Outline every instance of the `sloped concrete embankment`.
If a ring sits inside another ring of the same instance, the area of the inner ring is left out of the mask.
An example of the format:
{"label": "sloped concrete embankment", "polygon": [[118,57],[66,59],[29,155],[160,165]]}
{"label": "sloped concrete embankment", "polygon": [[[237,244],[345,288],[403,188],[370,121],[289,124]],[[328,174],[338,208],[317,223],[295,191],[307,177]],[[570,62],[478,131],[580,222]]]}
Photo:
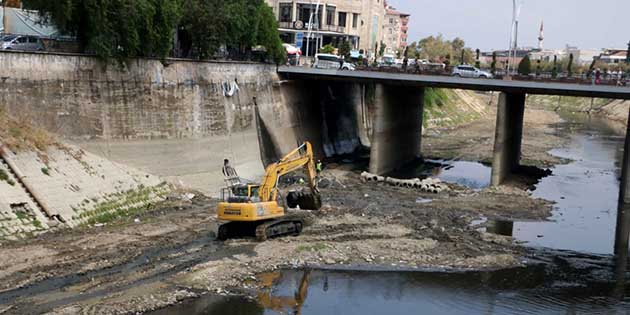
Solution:
{"label": "sloped concrete embankment", "polygon": [[556,96],[532,96],[528,98],[528,102],[537,106],[550,110],[587,114],[592,117],[599,118],[598,123],[603,124],[602,127],[620,135],[625,135],[626,131],[630,108],[630,101],[595,98]]}
{"label": "sloped concrete embankment", "polygon": [[0,217],[0,238],[14,239],[40,233],[53,228],[73,227],[81,224],[105,222],[114,217],[130,215],[145,208],[150,204],[161,200],[171,190],[170,186],[162,182],[159,178],[107,160],[72,146],[63,145],[48,148],[45,153],[32,151],[13,152],[6,146],[1,146],[0,163]]}

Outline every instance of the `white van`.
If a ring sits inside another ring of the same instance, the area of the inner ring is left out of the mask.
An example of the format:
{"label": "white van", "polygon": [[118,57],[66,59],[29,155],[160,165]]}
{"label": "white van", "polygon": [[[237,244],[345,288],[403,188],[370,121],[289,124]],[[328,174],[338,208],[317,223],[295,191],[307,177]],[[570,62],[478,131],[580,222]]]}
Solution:
{"label": "white van", "polygon": [[332,54],[316,54],[315,59],[313,66],[314,68],[323,69],[346,70],[351,70],[351,71],[355,70],[355,66],[353,64],[345,62],[342,58]]}

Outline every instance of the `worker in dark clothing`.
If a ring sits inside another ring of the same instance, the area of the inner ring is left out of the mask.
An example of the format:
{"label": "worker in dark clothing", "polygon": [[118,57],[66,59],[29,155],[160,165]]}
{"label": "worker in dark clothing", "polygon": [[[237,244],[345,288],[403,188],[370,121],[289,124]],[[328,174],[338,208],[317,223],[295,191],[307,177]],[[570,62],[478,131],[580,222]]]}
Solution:
{"label": "worker in dark clothing", "polygon": [[230,186],[235,185],[240,183],[240,179],[235,169],[231,166],[229,161],[228,159],[224,159],[224,165],[222,169],[222,172],[225,178],[226,183]]}

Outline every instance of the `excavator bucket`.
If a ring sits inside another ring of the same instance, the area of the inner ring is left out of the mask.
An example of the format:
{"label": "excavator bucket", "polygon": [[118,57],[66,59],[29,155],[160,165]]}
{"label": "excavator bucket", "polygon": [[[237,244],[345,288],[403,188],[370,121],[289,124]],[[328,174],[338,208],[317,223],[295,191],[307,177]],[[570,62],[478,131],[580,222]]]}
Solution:
{"label": "excavator bucket", "polygon": [[290,208],[298,208],[306,210],[319,210],[321,207],[321,198],[319,194],[303,192],[292,191],[287,194],[287,206]]}

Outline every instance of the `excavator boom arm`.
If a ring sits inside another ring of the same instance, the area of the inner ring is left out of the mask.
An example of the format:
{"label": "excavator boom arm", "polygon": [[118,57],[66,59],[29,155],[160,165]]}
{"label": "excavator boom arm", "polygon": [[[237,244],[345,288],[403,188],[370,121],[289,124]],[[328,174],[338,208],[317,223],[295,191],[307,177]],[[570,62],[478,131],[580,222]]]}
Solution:
{"label": "excavator boom arm", "polygon": [[265,176],[259,190],[259,196],[262,201],[274,201],[277,195],[277,189],[278,181],[280,177],[303,168],[306,169],[309,185],[313,193],[317,193],[316,184],[316,174],[314,158],[311,144],[306,141],[303,145],[292,151],[279,161],[270,165],[267,167]]}

